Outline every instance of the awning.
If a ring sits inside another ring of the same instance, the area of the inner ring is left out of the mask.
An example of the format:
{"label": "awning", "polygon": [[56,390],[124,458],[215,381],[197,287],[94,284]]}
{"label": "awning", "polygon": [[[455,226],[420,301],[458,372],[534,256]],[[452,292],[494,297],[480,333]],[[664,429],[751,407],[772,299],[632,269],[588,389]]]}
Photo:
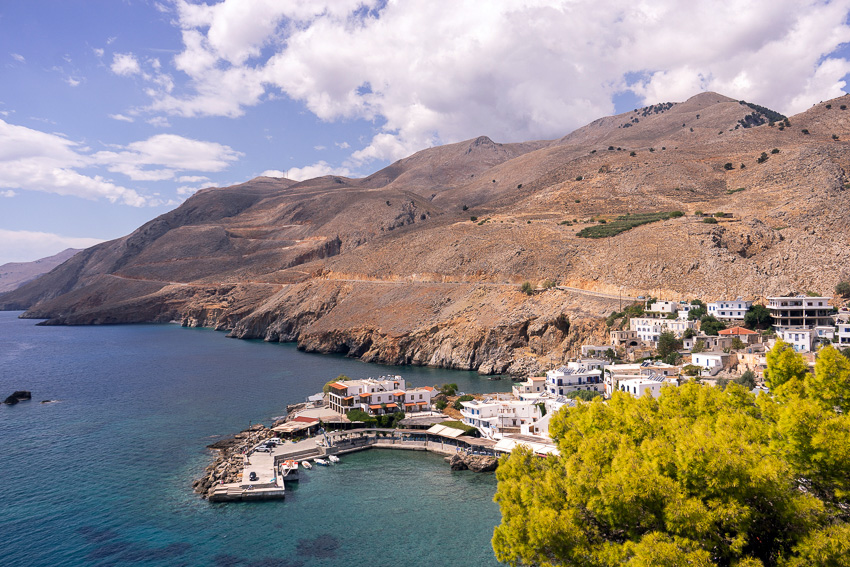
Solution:
{"label": "awning", "polygon": [[438,424],[436,424],[427,430],[427,433],[429,433],[444,437],[452,438],[456,438],[464,434],[463,430]]}
{"label": "awning", "polygon": [[506,437],[499,440],[493,449],[498,452],[510,453],[514,448],[520,445],[524,445],[530,448],[535,454],[559,454],[557,447],[553,444],[549,444],[541,442],[533,442],[525,440],[519,440]]}

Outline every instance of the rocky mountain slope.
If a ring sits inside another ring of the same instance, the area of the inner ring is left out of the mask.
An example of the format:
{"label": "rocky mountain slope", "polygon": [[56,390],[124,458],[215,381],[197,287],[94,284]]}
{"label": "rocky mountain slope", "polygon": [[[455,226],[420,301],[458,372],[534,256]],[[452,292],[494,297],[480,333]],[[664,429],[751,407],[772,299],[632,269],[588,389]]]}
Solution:
{"label": "rocky mountain slope", "polygon": [[59,253],[54,255],[30,262],[12,262],[0,265],[0,293],[13,290],[47,272],[64,262],[81,250],[69,248]]}
{"label": "rocky mountain slope", "polygon": [[[378,362],[424,364],[492,372],[524,372],[560,362],[584,342],[604,341],[606,332],[598,319],[620,305],[620,298],[650,295],[668,298],[760,297],[793,291],[831,292],[838,281],[850,278],[850,181],[846,172],[850,161],[850,96],[828,101],[787,119],[760,107],[706,92],[681,103],[665,103],[598,120],[558,140],[500,145],[486,137],[418,152],[362,180],[328,176],[299,183],[262,177],[234,187],[207,189],[126,237],[90,248],[36,281],[0,297],[0,308],[27,309],[25,317],[46,318],[49,324],[91,324],[173,320],[227,330],[235,337],[297,342],[305,350],[343,353]],[[614,224],[620,216],[681,210],[685,215],[639,226],[615,236],[595,239],[578,237],[582,229]],[[524,281],[562,284],[527,296],[518,289]],[[721,213],[714,225],[697,213]]]}

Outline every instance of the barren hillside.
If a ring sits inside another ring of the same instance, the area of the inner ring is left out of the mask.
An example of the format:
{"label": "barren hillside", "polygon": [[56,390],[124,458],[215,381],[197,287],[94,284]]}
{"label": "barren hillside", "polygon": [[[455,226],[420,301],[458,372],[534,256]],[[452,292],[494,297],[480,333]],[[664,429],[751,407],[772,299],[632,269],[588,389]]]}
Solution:
{"label": "barren hillside", "polygon": [[[596,121],[558,140],[501,145],[485,137],[419,152],[363,179],[324,177],[299,183],[262,177],[235,187],[208,189],[126,237],[84,251],[42,278],[0,297],[0,308],[28,310],[25,316],[47,318],[52,325],[174,320],[229,330],[233,336],[297,342],[303,349],[344,353],[380,362],[427,364],[492,372],[523,371],[562,361],[583,342],[604,340],[604,328],[597,320],[618,305],[621,297],[649,295],[671,298],[755,297],[806,290],[829,294],[839,280],[850,278],[849,222],[850,96],[826,102],[786,119],[763,108],[705,92],[682,103],[664,103]],[[619,218],[675,211],[685,214],[598,239],[578,236],[583,229],[610,231]],[[527,296],[519,292],[521,282],[542,283],[550,279],[564,286]],[[727,213],[709,225],[698,213]]]}

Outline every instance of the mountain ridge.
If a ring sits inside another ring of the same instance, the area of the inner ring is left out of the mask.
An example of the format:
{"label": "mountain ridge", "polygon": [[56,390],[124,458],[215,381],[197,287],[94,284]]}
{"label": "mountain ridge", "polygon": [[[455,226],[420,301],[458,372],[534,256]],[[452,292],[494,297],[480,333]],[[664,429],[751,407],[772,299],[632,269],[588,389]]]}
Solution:
{"label": "mountain ridge", "polygon": [[[93,247],[38,280],[0,297],[0,308],[28,308],[25,316],[49,319],[48,324],[84,324],[174,320],[226,330],[235,337],[297,342],[305,350],[344,353],[377,362],[427,364],[492,372],[522,372],[562,361],[584,341],[604,341],[606,331],[598,319],[618,306],[617,296],[653,295],[671,299],[759,296],[796,289],[829,292],[840,279],[850,278],[850,228],[847,217],[850,123],[846,96],[822,103],[777,124],[746,103],[713,93],[702,93],[682,103],[661,103],[595,121],[557,140],[500,145],[485,137],[423,150],[362,179],[328,176],[299,182],[261,177],[230,188],[207,189],[123,238]],[[581,229],[628,214],[677,210],[686,215],[634,228],[620,235],[596,240],[576,236]],[[520,282],[541,283],[551,279],[565,286],[528,296],[519,291]],[[727,212],[718,224],[706,224],[696,212]]]}

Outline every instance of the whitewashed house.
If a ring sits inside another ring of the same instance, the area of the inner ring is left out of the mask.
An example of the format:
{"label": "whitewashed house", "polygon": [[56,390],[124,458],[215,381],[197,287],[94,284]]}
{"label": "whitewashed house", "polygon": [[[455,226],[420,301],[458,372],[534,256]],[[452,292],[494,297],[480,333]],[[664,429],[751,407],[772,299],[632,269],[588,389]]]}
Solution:
{"label": "whitewashed house", "polygon": [[534,401],[512,400],[474,400],[461,402],[463,408],[460,413],[464,424],[477,428],[483,437],[491,439],[498,439],[507,433],[520,433],[523,425],[535,422],[541,418],[540,407]]}
{"label": "whitewashed house", "polygon": [[659,397],[661,393],[662,384],[668,383],[675,386],[675,382],[665,381],[664,377],[657,375],[652,375],[628,379],[620,381],[618,385],[618,390],[629,394],[634,397],[639,398],[643,396],[648,392],[655,398]]}
{"label": "whitewashed house", "polygon": [[734,300],[724,300],[707,303],[707,314],[720,319],[736,321],[743,321],[746,313],[752,306],[753,301],[745,301],[740,297]]}
{"label": "whitewashed house", "polygon": [[674,319],[659,319],[648,317],[638,317],[629,319],[630,330],[635,331],[639,339],[654,346],[657,345],[661,332],[673,332],[677,338],[681,338],[686,329],[695,329],[695,322],[693,321]]}
{"label": "whitewashed house", "polygon": [[846,347],[850,346],[850,321],[845,321],[839,320],[837,327],[837,344],[841,347]]}
{"label": "whitewashed house", "polygon": [[607,345],[582,345],[580,350],[582,358],[589,357],[595,357],[604,358],[608,350],[612,350],[612,347]]}
{"label": "whitewashed house", "polygon": [[592,368],[582,365],[577,362],[570,362],[567,366],[563,366],[555,370],[546,371],[546,391],[554,396],[562,396],[574,391],[581,390],[603,391],[602,378],[602,367]]}
{"label": "whitewashed house", "polygon": [[814,329],[801,327],[781,327],[776,329],[777,337],[790,344],[796,352],[805,353],[811,352],[815,335]]}
{"label": "whitewashed house", "polygon": [[692,360],[691,364],[703,367],[703,375],[714,376],[729,365],[731,354],[720,352],[703,352],[692,355]]}
{"label": "whitewashed house", "polygon": [[523,382],[514,384],[512,387],[512,392],[515,397],[520,398],[526,394],[538,394],[546,391],[546,379],[545,375],[540,377],[529,377]]}
{"label": "whitewashed house", "polygon": [[678,302],[666,301],[659,300],[649,305],[647,311],[654,313],[665,315],[668,315],[677,313],[678,307]]}

